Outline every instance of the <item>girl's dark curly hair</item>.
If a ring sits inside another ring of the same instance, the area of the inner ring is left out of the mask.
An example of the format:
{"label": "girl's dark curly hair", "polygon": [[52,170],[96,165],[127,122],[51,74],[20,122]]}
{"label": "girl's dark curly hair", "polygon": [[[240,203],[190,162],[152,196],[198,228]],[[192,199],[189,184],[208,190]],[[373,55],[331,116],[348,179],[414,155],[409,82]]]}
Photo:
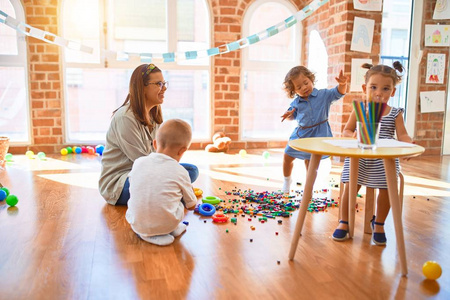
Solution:
{"label": "girl's dark curly hair", "polygon": [[296,94],[294,84],[293,86],[292,80],[296,78],[301,75],[303,75],[308,78],[312,81],[313,85],[315,84],[315,75],[310,70],[303,66],[297,66],[295,67],[294,67],[289,71],[285,77],[283,84],[284,88],[283,88],[289,98],[294,98]]}

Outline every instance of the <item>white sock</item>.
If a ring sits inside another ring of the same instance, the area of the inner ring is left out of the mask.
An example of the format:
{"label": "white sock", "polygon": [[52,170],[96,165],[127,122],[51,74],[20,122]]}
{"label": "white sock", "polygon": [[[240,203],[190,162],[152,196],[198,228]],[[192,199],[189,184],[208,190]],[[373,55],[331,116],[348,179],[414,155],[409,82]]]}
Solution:
{"label": "white sock", "polygon": [[179,223],[176,229],[169,234],[173,236],[173,237],[177,237],[183,233],[185,231],[186,231],[187,226],[183,223]]}
{"label": "white sock", "polygon": [[173,243],[174,239],[174,237],[173,236],[169,234],[164,234],[166,235],[159,235],[147,237],[140,237],[144,240],[152,244],[155,244],[161,246],[169,245]]}
{"label": "white sock", "polygon": [[284,177],[284,181],[282,189],[283,194],[284,193],[290,193],[290,188],[292,181],[291,176],[286,176],[288,177]]}

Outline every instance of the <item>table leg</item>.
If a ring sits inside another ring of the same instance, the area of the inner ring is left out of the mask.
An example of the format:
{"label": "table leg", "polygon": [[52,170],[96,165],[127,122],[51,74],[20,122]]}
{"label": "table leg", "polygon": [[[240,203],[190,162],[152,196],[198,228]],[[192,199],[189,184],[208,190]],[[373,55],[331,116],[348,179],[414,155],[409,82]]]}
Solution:
{"label": "table leg", "polygon": [[349,230],[349,234],[350,238],[352,238],[354,234],[355,212],[357,192],[357,181],[358,175],[359,159],[357,158],[352,158],[354,157],[350,158],[350,170],[349,187],[348,212]]}
{"label": "table leg", "polygon": [[397,180],[396,173],[396,168],[395,159],[384,159],[384,163],[388,188],[389,199],[392,211],[393,218],[396,236],[397,248],[399,255],[403,277],[407,275],[407,265],[405,245],[402,222],[401,209],[398,192]]}
{"label": "table leg", "polygon": [[313,188],[317,175],[317,171],[322,155],[312,154],[311,157],[308,168],[306,180],[304,188],[303,193],[302,199],[293,237],[289,254],[289,259],[293,261],[298,244],[305,218],[307,210],[309,203],[312,198]]}

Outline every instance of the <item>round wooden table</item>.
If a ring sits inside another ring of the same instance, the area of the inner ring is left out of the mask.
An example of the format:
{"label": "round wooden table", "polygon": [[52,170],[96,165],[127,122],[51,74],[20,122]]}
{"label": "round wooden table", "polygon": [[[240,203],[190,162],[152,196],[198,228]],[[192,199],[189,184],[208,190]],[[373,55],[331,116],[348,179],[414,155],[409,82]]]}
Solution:
{"label": "round wooden table", "polygon": [[[374,150],[365,150],[358,148],[344,148],[345,144],[351,144],[355,140],[351,138],[340,138],[320,137],[318,138],[306,138],[289,141],[289,146],[297,150],[311,153],[311,155],[299,213],[290,250],[289,257],[290,261],[294,258],[309,203],[312,197],[313,188],[317,173],[318,166],[323,155],[350,157],[349,207],[349,234],[352,238],[354,230],[355,208],[357,192],[358,160],[362,158],[383,159],[384,163],[390,204],[391,205],[396,237],[402,272],[402,275],[407,276],[407,266],[405,246],[401,213],[401,204],[398,193],[395,158],[417,156],[426,151],[423,147],[416,145],[410,145],[407,147],[378,147]],[[334,145],[341,143],[343,146]]]}

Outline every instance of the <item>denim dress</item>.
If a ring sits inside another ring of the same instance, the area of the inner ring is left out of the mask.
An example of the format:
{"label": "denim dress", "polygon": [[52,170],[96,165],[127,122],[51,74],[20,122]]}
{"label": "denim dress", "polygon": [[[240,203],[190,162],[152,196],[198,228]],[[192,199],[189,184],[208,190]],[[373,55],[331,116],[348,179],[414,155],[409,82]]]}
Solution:
{"label": "denim dress", "polygon": [[[330,126],[328,122],[328,117],[331,104],[335,101],[341,98],[344,95],[339,92],[337,87],[330,89],[322,89],[318,90],[314,88],[307,100],[297,95],[290,105],[289,110],[296,109],[294,116],[297,126],[292,133],[289,140],[312,137],[332,137],[332,134]],[[287,145],[284,152],[291,157],[305,160],[309,160],[312,154],[296,150]],[[322,159],[329,157],[327,156],[323,156]]]}

